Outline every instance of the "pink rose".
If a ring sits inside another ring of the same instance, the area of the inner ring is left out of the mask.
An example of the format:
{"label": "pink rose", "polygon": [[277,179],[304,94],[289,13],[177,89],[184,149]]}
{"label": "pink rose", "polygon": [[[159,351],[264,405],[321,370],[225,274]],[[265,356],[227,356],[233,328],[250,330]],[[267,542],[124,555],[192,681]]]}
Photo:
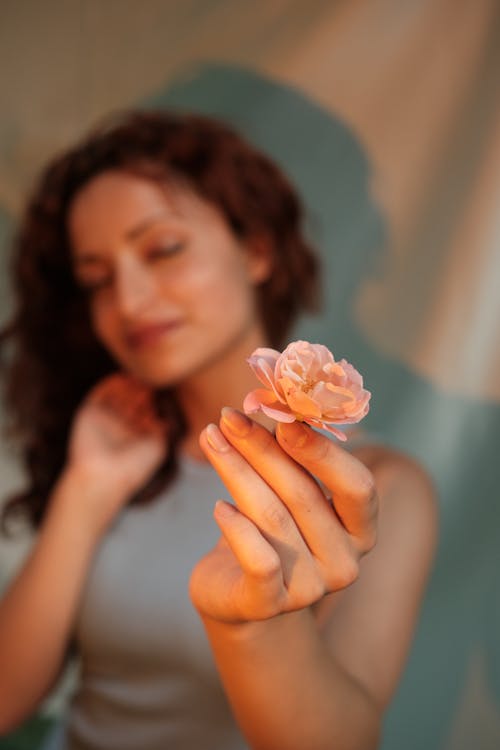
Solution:
{"label": "pink rose", "polygon": [[336,363],[332,354],[326,346],[305,341],[297,341],[289,344],[282,353],[269,348],[257,348],[247,361],[257,377],[266,386],[249,392],[244,401],[243,408],[246,413],[253,413],[260,410],[277,421],[284,422],[303,421],[313,426],[327,430],[343,441],[347,440],[345,434],[331,425],[358,423],[368,412],[371,393],[363,388],[363,377],[345,358]]}

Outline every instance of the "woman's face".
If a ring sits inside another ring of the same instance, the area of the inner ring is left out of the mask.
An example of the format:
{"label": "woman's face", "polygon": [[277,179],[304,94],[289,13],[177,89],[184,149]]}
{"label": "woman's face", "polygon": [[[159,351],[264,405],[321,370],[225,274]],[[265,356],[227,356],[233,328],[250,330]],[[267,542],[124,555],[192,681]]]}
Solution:
{"label": "woman's face", "polygon": [[236,238],[219,211],[187,189],[164,187],[150,180],[119,171],[108,171],[96,177],[80,190],[69,209],[68,225],[75,275],[80,285],[88,291],[91,315],[96,335],[123,368],[153,386],[176,384],[240,350],[245,357],[257,339],[264,341],[255,306],[255,286],[270,274],[270,257],[260,246],[247,247]]}

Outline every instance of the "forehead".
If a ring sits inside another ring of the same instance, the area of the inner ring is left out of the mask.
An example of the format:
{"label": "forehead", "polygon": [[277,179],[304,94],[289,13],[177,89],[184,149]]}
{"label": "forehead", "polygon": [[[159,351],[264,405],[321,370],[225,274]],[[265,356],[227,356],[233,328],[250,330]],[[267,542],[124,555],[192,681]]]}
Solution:
{"label": "forehead", "polygon": [[67,224],[70,241],[73,251],[100,249],[128,236],[133,236],[133,230],[152,222],[159,221],[174,225],[191,224],[205,220],[216,213],[214,208],[185,187],[172,184],[161,184],[149,179],[123,172],[109,171],[95,177],[78,192],[71,205],[68,213]]}

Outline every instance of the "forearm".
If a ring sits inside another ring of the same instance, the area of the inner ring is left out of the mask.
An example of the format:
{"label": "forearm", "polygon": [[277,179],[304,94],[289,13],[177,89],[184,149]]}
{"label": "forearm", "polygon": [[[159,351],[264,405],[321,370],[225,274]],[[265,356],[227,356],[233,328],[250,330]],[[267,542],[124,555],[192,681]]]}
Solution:
{"label": "forearm", "polygon": [[302,610],[256,623],[237,625],[228,625],[205,619],[205,625],[224,686],[236,718],[254,750],[341,750],[369,750],[377,747],[380,727],[380,712],[364,689],[332,659],[320,635],[310,610]]}
{"label": "forearm", "polygon": [[50,688],[60,672],[72,628],[81,590],[98,537],[85,520],[84,514],[75,513],[75,508],[86,500],[85,493],[96,492],[93,488],[82,486],[75,477],[69,475],[62,478],[55,490],[48,513],[32,551],[25,565],[6,593],[0,605],[0,733],[8,731],[32,712]]}

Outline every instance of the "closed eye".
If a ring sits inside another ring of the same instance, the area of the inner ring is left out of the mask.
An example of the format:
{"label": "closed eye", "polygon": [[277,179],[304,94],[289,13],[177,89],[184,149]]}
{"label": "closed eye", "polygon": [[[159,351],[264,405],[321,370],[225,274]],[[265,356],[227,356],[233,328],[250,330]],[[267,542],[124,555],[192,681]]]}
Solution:
{"label": "closed eye", "polygon": [[149,260],[153,260],[166,258],[175,255],[181,251],[184,247],[184,243],[179,241],[179,242],[170,243],[156,246],[151,249],[147,252],[147,256]]}
{"label": "closed eye", "polygon": [[[171,241],[155,245],[145,252],[144,258],[143,262],[154,262],[168,259],[176,255],[184,249],[185,241]],[[82,273],[77,275],[77,281],[79,285],[85,292],[90,294],[110,287],[113,282],[113,274],[106,272],[105,274],[95,273],[95,275],[91,273],[86,274]]]}

